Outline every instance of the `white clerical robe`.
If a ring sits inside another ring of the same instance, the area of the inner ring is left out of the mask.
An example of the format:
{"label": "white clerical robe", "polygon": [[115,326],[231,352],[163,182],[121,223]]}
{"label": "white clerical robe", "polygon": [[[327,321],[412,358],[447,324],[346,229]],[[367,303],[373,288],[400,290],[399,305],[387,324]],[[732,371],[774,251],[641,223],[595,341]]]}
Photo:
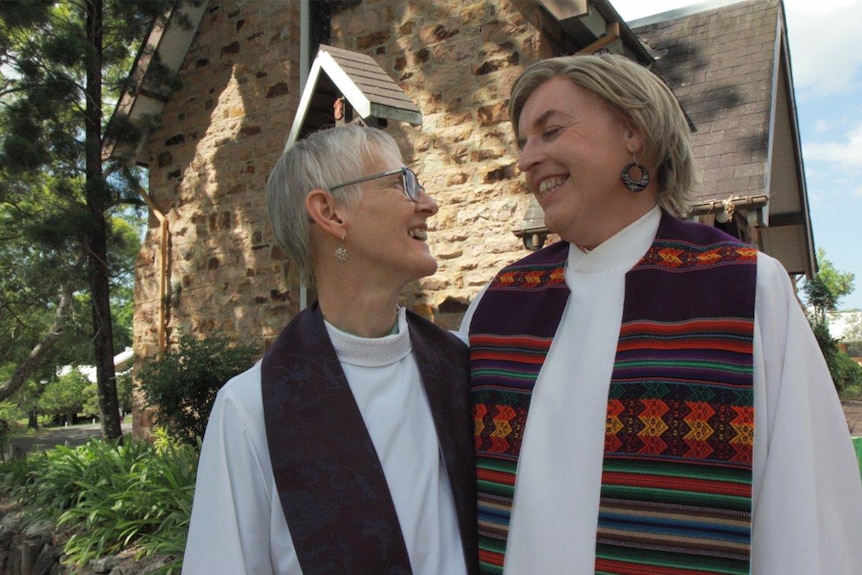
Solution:
{"label": "white clerical robe", "polygon": [[[755,439],[753,461],[753,505],[752,572],[756,575],[862,575],[862,485],[847,427],[830,375],[783,267],[771,257],[758,252],[754,339]],[[573,246],[569,251],[565,278],[571,293],[559,328],[535,384],[518,464],[504,575],[547,574],[593,574],[608,393],[622,316],[625,275],[649,248],[659,226],[661,211],[656,208],[587,254]],[[465,315],[460,336],[466,337],[478,297]]]}
{"label": "white clerical robe", "polygon": [[[326,328],[380,460],[405,541],[414,575],[465,575],[466,568],[450,483],[441,456],[434,423],[412,350],[404,309],[398,310],[398,334],[368,340],[342,332],[326,322]],[[193,508],[183,567],[183,575],[302,575],[274,480],[266,438],[258,364],[226,384],[219,392],[210,417],[199,461]]]}

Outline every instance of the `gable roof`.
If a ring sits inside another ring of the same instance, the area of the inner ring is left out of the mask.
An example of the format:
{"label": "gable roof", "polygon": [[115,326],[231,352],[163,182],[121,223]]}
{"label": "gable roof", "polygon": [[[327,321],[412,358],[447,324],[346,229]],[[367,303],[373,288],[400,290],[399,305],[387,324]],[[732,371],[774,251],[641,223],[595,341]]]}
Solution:
{"label": "gable roof", "polygon": [[665,79],[696,126],[691,136],[692,150],[700,170],[702,182],[696,194],[695,214],[716,213],[729,203],[745,215],[750,225],[758,225],[756,240],[760,248],[780,260],[790,274],[812,275],[815,268],[815,253],[805,183],[783,7],[780,0],[719,0],[629,23],[633,30],[657,57],[652,69]]}
{"label": "gable roof", "polygon": [[321,44],[306,82],[287,142],[287,148],[307,133],[325,124],[332,124],[333,104],[338,97],[343,96],[355,112],[364,120],[373,118],[404,121],[416,126],[422,123],[421,110],[388,75],[371,56]]}
{"label": "gable roof", "polygon": [[[121,118],[127,119],[136,126],[143,127],[149,118],[154,118],[160,115],[170,95],[163,86],[149,81],[148,72],[155,59],[172,73],[176,73],[184,61],[208,4],[208,0],[199,0],[198,2],[186,4],[180,9],[172,9],[154,22],[136,57],[131,74],[133,85],[124,93],[113,111],[110,123],[114,123]],[[139,164],[146,165],[147,161],[140,153],[146,138],[146,133],[142,132],[134,142],[125,142],[105,141],[102,153],[104,159],[114,156],[125,156]]]}

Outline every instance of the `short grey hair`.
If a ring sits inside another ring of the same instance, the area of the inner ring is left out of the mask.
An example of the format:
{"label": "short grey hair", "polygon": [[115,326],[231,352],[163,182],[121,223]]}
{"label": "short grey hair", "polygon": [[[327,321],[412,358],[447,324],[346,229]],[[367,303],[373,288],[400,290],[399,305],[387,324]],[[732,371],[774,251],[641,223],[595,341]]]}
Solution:
{"label": "short grey hair", "polygon": [[645,140],[643,156],[657,166],[658,204],[669,212],[680,217],[688,214],[693,187],[696,183],[696,170],[689,142],[689,124],[674,94],[660,78],[643,66],[621,55],[600,54],[565,56],[543,60],[528,67],[518,78],[512,88],[509,106],[509,115],[517,139],[519,118],[526,102],[534,91],[553,78],[563,78],[596,94],[627,121],[640,130]]}
{"label": "short grey hair", "polygon": [[[266,185],[266,194],[269,217],[276,241],[287,253],[309,280],[313,282],[312,255],[309,226],[310,218],[305,208],[305,198],[314,188],[327,190],[344,182],[361,176],[381,159],[401,160],[401,153],[393,137],[380,129],[358,125],[346,125],[317,131],[297,142],[282,155],[271,172]],[[357,183],[330,192],[336,202],[351,210],[357,207],[360,199],[361,189]]]}

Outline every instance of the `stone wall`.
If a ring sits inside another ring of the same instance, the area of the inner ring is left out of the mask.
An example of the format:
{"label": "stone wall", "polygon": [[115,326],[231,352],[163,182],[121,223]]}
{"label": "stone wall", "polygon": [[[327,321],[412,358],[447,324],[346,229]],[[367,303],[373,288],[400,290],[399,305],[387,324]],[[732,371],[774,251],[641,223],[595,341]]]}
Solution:
{"label": "stone wall", "polygon": [[[261,353],[300,307],[297,271],[274,244],[265,210],[265,181],[284,145],[299,99],[299,3],[250,0],[211,0],[181,71],[182,88],[166,104],[160,128],[153,132],[145,148],[149,157],[151,195],[169,225],[169,238],[162,237],[156,216],[151,217],[150,227],[137,262],[134,344],[138,361],[158,352],[159,307],[164,304],[169,345],[183,332],[203,336],[217,331],[260,344]],[[371,55],[420,107],[424,122],[419,128],[391,121],[387,129],[400,144],[407,164],[414,168],[441,210],[429,223],[429,244],[440,265],[436,275],[408,285],[403,294],[405,304],[447,328],[456,327],[469,302],[501,266],[525,255],[520,240],[511,232],[523,219],[530,197],[521,185],[506,107],[509,88],[524,66],[543,56],[543,18],[535,3],[513,0],[391,2],[387,0],[365,0],[346,3],[331,14],[332,45]],[[159,258],[165,241],[168,262],[167,293],[159,294]],[[135,434],[143,433],[150,423],[141,409],[135,411]]]}
{"label": "stone wall", "polygon": [[121,553],[97,559],[82,567],[63,564],[63,542],[68,538],[68,534],[56,528],[52,523],[45,521],[27,522],[17,505],[7,500],[0,500],[0,575],[143,575],[156,572],[158,568],[168,564],[174,558],[170,556],[152,556],[142,559],[136,558],[137,548],[124,549]]}
{"label": "stone wall", "polygon": [[529,197],[519,184],[511,129],[507,120],[508,89],[523,68],[522,63],[537,58],[532,52],[536,32],[512,2],[426,2],[396,3],[384,1],[365,1],[332,17],[333,45],[372,55],[421,109],[424,123],[418,128],[390,124],[388,131],[398,139],[408,164],[416,169],[426,187],[441,208],[430,222],[429,239],[432,252],[440,262],[437,274],[408,287],[404,296],[408,305],[448,327],[455,327],[468,303],[491,278],[496,269],[523,254],[520,240],[511,233],[524,216]]}

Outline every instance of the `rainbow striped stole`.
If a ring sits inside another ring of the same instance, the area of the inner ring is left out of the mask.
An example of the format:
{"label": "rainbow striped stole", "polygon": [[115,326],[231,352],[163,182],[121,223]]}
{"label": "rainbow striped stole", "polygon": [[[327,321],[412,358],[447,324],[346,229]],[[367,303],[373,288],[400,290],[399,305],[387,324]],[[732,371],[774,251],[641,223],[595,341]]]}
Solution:
{"label": "rainbow striped stole", "polygon": [[754,425],[753,390],[753,339],[756,250],[709,228],[664,218],[653,246],[626,276],[626,299],[610,389],[597,537],[595,574],[632,575],[747,574],[750,570],[751,504]]}
{"label": "rainbow striped stole", "polygon": [[533,388],[550,346],[569,296],[569,290],[565,283],[565,266],[569,244],[558,243],[533,254],[500,272],[488,288],[472,320],[470,337],[471,381],[476,447],[480,573],[502,574],[514,490],[516,468]]}
{"label": "rainbow striped stole", "polygon": [[[627,275],[623,319],[608,403],[608,419],[596,553],[596,574],[673,575],[719,573],[747,573],[750,537],[751,467],[753,437],[752,350],[756,251],[709,227],[684,223],[664,214],[652,248]],[[569,244],[559,243],[540,251],[501,271],[489,287],[471,322],[471,382],[474,411],[478,489],[480,573],[502,574],[518,459],[533,388],[570,295],[563,279]]]}

